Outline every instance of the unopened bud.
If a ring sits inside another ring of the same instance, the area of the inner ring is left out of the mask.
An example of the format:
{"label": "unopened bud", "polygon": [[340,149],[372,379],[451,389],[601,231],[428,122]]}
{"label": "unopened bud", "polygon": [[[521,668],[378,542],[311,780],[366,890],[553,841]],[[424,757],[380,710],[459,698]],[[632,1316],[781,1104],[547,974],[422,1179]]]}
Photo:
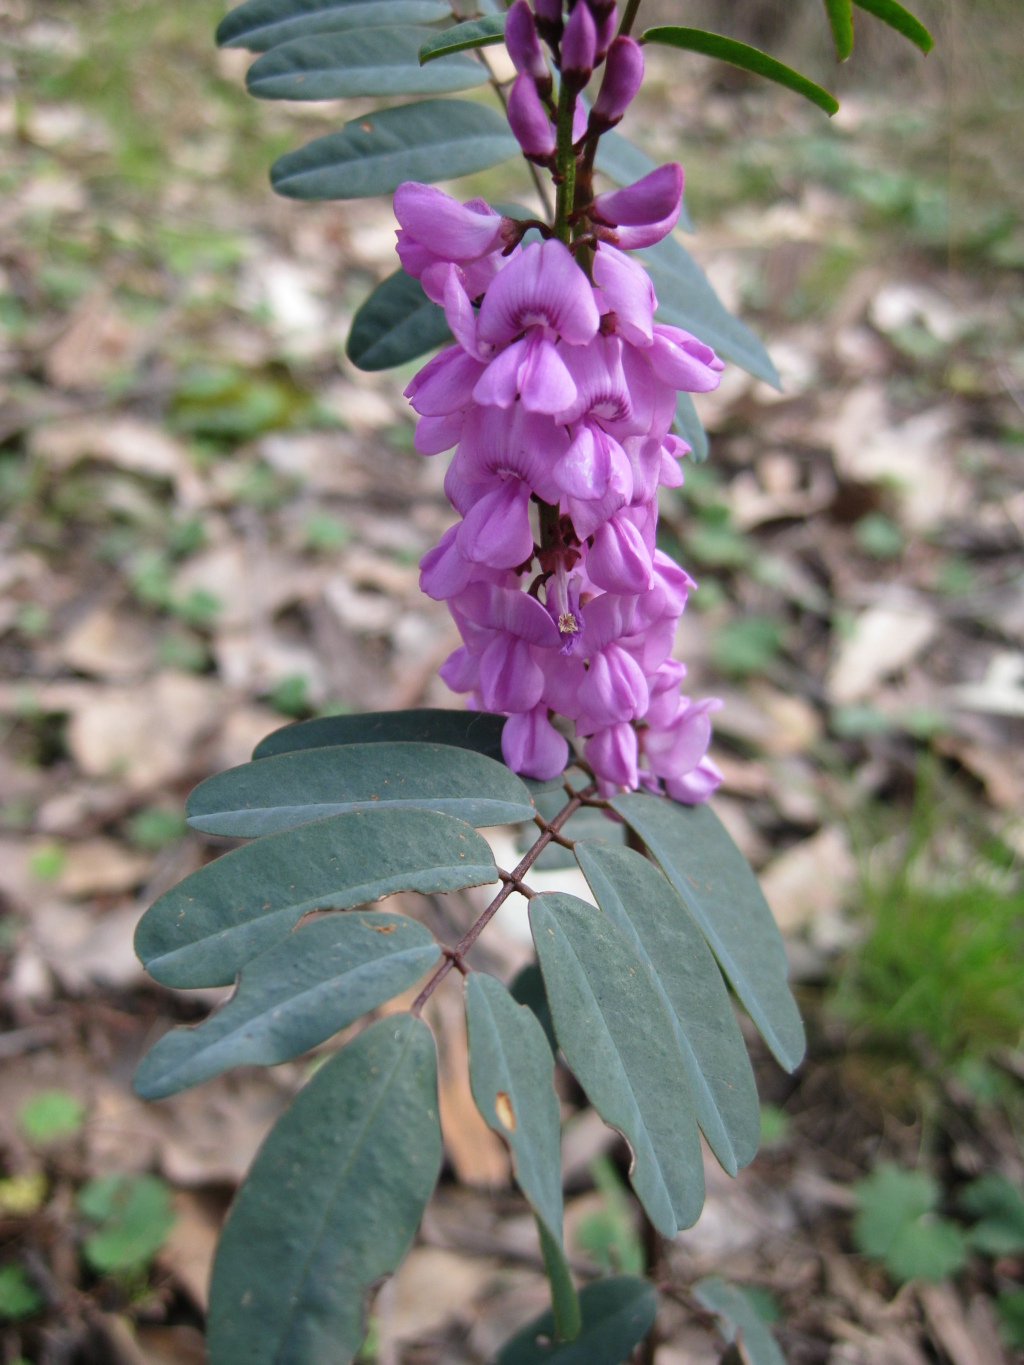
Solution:
{"label": "unopened bud", "polygon": [[525,71],[516,76],[509,93],[507,111],[509,124],[525,155],[531,158],[544,160],[554,155],[556,148],[555,130],[539,95],[533,78]]}
{"label": "unopened bud", "polygon": [[562,0],[534,0],[534,11],[536,18],[536,26],[539,33],[551,47],[555,48],[560,40],[563,27]]}
{"label": "unopened bud", "polygon": [[542,97],[550,93],[552,86],[552,78],[538,38],[533,13],[527,0],[516,0],[507,13],[504,33],[506,47],[517,72],[530,74]]}
{"label": "unopened bud", "polygon": [[561,44],[561,72],[563,80],[575,91],[584,88],[591,76],[596,59],[597,33],[595,22],[589,7],[584,0],[577,0],[566,25]]}
{"label": "unopened bud", "polygon": [[602,83],[591,113],[591,126],[593,130],[604,131],[618,123],[640,88],[644,72],[644,58],[640,47],[631,37],[621,36],[613,41],[608,51]]}

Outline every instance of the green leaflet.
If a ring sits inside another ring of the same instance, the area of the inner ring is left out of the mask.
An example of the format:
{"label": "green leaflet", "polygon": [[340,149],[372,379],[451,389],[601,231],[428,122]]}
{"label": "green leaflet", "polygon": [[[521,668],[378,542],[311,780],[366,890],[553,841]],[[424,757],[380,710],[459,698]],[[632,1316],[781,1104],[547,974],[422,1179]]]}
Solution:
{"label": "green leaflet", "polygon": [[741,1332],[745,1358],[753,1365],[786,1365],[785,1359],[773,1335],[752,1301],[740,1288],[718,1277],[708,1277],[698,1282],[692,1289],[696,1298],[723,1322],[722,1332],[727,1342],[733,1342]]}
{"label": "green leaflet", "polygon": [[573,1072],[602,1119],[624,1135],[634,1154],[630,1182],[655,1226],[667,1238],[697,1221],[703,1201],[703,1169],[696,1121],[683,1062],[669,1017],[648,967],[606,914],[569,894],[536,895],[529,903],[530,920],[558,1041]]}
{"label": "green leaflet", "polygon": [[644,31],[642,42],[653,42],[699,53],[722,60],[782,85],[800,94],[832,116],[838,109],[838,103],[830,94],[811,80],[756,48],[730,38],[703,30],[676,26],[660,26]]}
{"label": "green leaflet", "polygon": [[552,1312],[543,1314],[518,1332],[500,1351],[495,1365],[622,1365],[634,1347],[650,1330],[657,1312],[657,1299],[654,1287],[642,1279],[630,1276],[615,1276],[595,1281],[582,1289],[579,1296],[583,1324],[579,1335],[570,1342],[555,1342],[555,1324]]}
{"label": "green leaflet", "polygon": [[439,893],[496,880],[493,858],[485,840],[464,822],[432,811],[378,808],[341,814],[261,839],[228,853],[190,875],[158,899],[144,914],[135,932],[135,951],[151,976],[165,985],[187,988],[231,984],[240,968],[289,934],[304,914],[317,909],[347,909],[405,889]]}
{"label": "green leaflet", "polygon": [[487,106],[462,100],[427,100],[369,114],[345,124],[343,128],[280,157],[271,167],[271,183],[279,194],[298,199],[347,199],[392,193],[401,182],[409,179],[432,183],[481,170],[515,155],[520,148],[501,113]]}
{"label": "green leaflet", "polygon": [[509,993],[516,1002],[531,1009],[540,1023],[553,1055],[557,1054],[558,1048],[540,967],[536,962],[530,962],[520,969],[509,985]]}
{"label": "green leaflet", "polygon": [[533,808],[527,788],[507,767],[471,750],[433,744],[390,742],[374,744],[358,743],[281,753],[213,775],[193,790],[185,804],[188,823],[203,832],[249,838],[292,828],[343,812],[360,809],[415,808],[445,812],[478,827],[532,819]]}
{"label": "green leaflet", "polygon": [[854,0],[860,9],[871,14],[899,32],[917,46],[926,55],[933,48],[933,39],[927,28],[895,0]]}
{"label": "green leaflet", "polygon": [[493,14],[458,24],[433,36],[422,44],[419,53],[420,63],[428,63],[448,53],[455,53],[501,43],[504,37],[505,14]]}
{"label": "green leaflet", "polygon": [[559,1107],[553,1084],[554,1059],[541,1025],[528,1007],[519,1005],[493,976],[473,972],[466,981],[470,1081],[474,1100],[485,1121],[508,1145],[513,1157],[516,1179],[537,1217],[545,1264],[551,1284],[555,1320],[560,1338],[574,1338],[580,1330],[580,1310],[562,1243],[562,1205]]}
{"label": "green leaflet", "polygon": [[390,26],[396,24],[429,23],[445,19],[452,13],[445,0],[250,0],[227,13],[218,27],[216,37],[219,46],[239,47],[260,53],[297,38],[328,32]]}
{"label": "green leaflet", "polygon": [[437,1111],[435,1046],[427,1026],[410,1015],[391,1015],[368,1027],[317,1071],[267,1137],[232,1206],[214,1261],[207,1332],[210,1365],[295,1365],[352,1360],[365,1337],[365,1296],[380,1278],[394,1270],[408,1250],[441,1166],[441,1137]]}
{"label": "green leaflet", "polygon": [[432,743],[475,750],[497,761],[502,762],[501,736],[506,717],[485,712],[423,708],[390,712],[377,712],[321,717],[284,726],[264,738],[253,751],[253,760],[280,753],[309,748],[318,748],[344,744],[399,741]]}
{"label": "green leaflet", "polygon": [[638,953],[657,987],[672,1024],[685,1066],[698,1122],[723,1168],[732,1176],[755,1157],[760,1133],[759,1102],[752,1069],[724,982],[701,931],[673,887],[653,864],[636,852],[603,841],[587,840],[576,843],[575,856],[600,906]]}
{"label": "green leaflet", "polygon": [[641,836],[698,923],[724,973],[780,1064],[790,1072],[800,1064],[806,1046],[799,1011],[787,985],[787,966],[783,942],[753,872],[711,809],[705,805],[689,807],[644,794],[633,793],[612,797],[611,806]]}
{"label": "green leaflet", "polygon": [[659,303],[657,316],[660,321],[684,328],[712,347],[723,359],[731,361],[753,375],[781,389],[781,383],[777,371],[763,344],[745,324],[726,310],[700,267],[673,235],[669,235],[653,246],[640,249],[635,253],[643,262],[652,278]]}
{"label": "green leaflet", "polygon": [[203,1081],[231,1067],[246,1064],[275,1065],[300,1055],[412,985],[436,962],[441,953],[431,934],[421,925],[401,915],[374,912],[329,915],[306,924],[245,966],[237,991],[228,1002],[197,1027],[175,1029],[163,1036],[143,1059],[134,1076],[135,1091],[146,1099],[161,1098]]}
{"label": "green leaflet", "polygon": [[707,435],[698,415],[691,394],[681,391],[677,397],[675,427],[678,433],[691,447],[690,457],[696,463],[702,463],[707,459],[709,451]]}
{"label": "green leaflet", "polygon": [[419,61],[419,49],[434,31],[423,27],[393,25],[299,38],[275,47],[255,61],[246,75],[247,91],[257,98],[312,101],[351,97],[441,93],[474,87],[487,81],[487,72],[480,62],[463,56],[449,57],[423,68]]}
{"label": "green leaflet", "polygon": [[346,344],[346,354],[353,364],[365,371],[378,371],[402,365],[451,340],[451,335],[443,310],[427,297],[419,281],[407,275],[400,269],[378,285],[356,312]]}
{"label": "green leaflet", "polygon": [[837,59],[840,63],[846,61],[852,51],[853,43],[852,0],[824,0],[825,7],[833,38]]}

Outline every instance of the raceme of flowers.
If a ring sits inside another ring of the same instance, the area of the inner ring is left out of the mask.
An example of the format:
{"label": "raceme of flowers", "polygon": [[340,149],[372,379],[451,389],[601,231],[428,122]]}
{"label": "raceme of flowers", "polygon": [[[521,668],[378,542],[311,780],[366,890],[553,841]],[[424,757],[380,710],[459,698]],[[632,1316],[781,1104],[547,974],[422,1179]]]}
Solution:
{"label": "raceme of flowers", "polygon": [[[671,657],[676,626],[694,583],[687,573],[655,545],[658,487],[682,484],[679,460],[690,448],[671,432],[678,391],[703,392],[716,388],[723,365],[710,348],[682,329],[654,322],[656,299],[649,275],[623,248],[650,246],[671,231],[681,210],[682,169],[669,163],[630,186],[575,203],[571,246],[551,234],[524,244],[525,225],[502,216],[480,199],[461,204],[434,187],[407,181],[395,193],[400,262],[444,312],[455,342],[422,367],[405,391],[419,417],[414,443],[425,456],[456,448],[445,479],[445,494],[461,518],[421,560],[421,586],[431,597],[447,602],[464,642],[441,667],[442,678],[474,706],[509,715],[501,741],[507,764],[524,775],[548,779],[563,770],[570,747],[551,717],[572,720],[603,793],[645,785],[689,804],[705,800],[721,779],[707,752],[716,699],[693,700],[680,691],[686,667]],[[561,61],[561,81],[579,90],[606,56],[602,86],[589,118],[577,100],[572,135],[574,152],[582,163],[588,139],[616,124],[641,83],[642,51],[630,37],[612,38],[615,8],[578,0],[563,27],[560,2],[516,0],[507,17],[506,42],[518,72],[508,98],[509,123],[529,159],[553,169],[557,136],[552,78],[537,31]]]}

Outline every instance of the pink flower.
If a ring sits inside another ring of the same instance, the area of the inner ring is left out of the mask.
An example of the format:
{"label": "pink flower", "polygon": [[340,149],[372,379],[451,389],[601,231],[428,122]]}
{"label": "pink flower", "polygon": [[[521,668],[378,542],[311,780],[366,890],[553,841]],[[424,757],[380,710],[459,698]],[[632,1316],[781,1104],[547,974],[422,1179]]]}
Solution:
{"label": "pink flower", "polygon": [[595,223],[615,229],[607,238],[619,247],[633,249],[652,245],[667,235],[677,223],[682,206],[683,172],[678,163],[667,163],[627,187],[597,195],[593,202],[591,215]]}
{"label": "pink flower", "polygon": [[517,772],[542,780],[553,778],[564,769],[569,756],[569,743],[554,727],[549,720],[547,705],[540,704],[528,711],[510,715],[502,731],[502,752],[507,764]]}

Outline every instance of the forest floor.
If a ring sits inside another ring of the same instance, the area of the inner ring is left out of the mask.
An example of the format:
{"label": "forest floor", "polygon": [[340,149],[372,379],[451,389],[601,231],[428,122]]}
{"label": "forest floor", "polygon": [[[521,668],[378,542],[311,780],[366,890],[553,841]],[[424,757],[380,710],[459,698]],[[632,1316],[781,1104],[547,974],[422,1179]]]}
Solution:
{"label": "forest floor", "polygon": [[[215,53],[213,2],[0,0],[0,502],[0,1360],[5,1365],[197,1365],[211,1251],[228,1202],[265,1132],[309,1071],[309,1059],[265,1072],[239,1071],[155,1105],[133,1097],[129,1078],[142,1051],[173,1022],[201,1019],[224,992],[172,995],[144,979],[130,940],[145,905],[215,853],[182,819],[183,797],[198,778],[247,759],[256,741],[293,716],[457,703],[435,674],[458,638],[444,608],[419,594],[416,561],[453,519],[442,493],[443,459],[415,455],[402,375],[364,376],[343,358],[346,329],[359,302],[395,265],[392,211],[381,201],[299,206],[274,198],[265,179],[270,159],[361,108],[260,106],[244,95],[242,54]],[[724,297],[767,341],[784,381],[781,395],[732,367],[700,405],[712,452],[662,504],[662,537],[701,583],[676,640],[695,690],[723,696],[713,752],[726,777],[715,807],[755,867],[785,935],[810,1037],[809,1060],[789,1078],[751,1040],[763,1104],[764,1152],[733,1182],[708,1159],[705,1215],[668,1248],[643,1237],[617,1139],[565,1089],[568,1242],[582,1276],[658,1262],[657,1365],[717,1361],[723,1344],[689,1295],[698,1277],[719,1273],[745,1285],[792,1365],[992,1365],[1024,1357],[1024,231],[1003,185],[1020,137],[963,108],[954,176],[948,102],[928,87],[851,92],[833,123],[775,89],[714,85],[715,71],[698,62],[660,66],[628,131],[654,156],[683,160],[696,235],[685,239]],[[446,1172],[409,1261],[376,1300],[365,1357],[390,1365],[480,1365],[545,1299],[532,1226],[469,1096],[459,995],[439,993],[432,1022],[440,1040]],[[514,917],[488,937],[492,966],[510,972],[527,951]],[[511,197],[498,170],[459,184],[458,193]],[[405,896],[408,913],[437,917],[438,907]],[[451,897],[449,925],[472,911]]]}

